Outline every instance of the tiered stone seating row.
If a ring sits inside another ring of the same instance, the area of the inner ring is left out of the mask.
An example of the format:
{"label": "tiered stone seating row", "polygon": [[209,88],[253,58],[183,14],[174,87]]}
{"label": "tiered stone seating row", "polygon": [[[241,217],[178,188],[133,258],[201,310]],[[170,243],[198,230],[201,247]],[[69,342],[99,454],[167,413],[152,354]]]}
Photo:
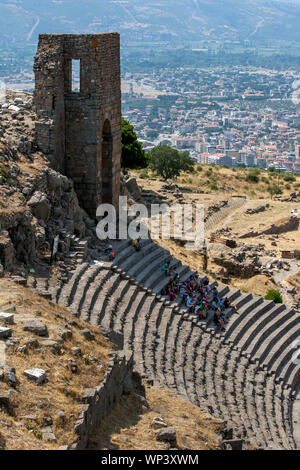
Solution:
{"label": "tiered stone seating row", "polygon": [[[276,352],[274,338],[268,342],[268,336],[264,340],[271,346],[264,346],[262,362],[256,354],[251,355],[246,348],[239,348],[239,341],[249,338],[247,322],[254,315],[251,325],[269,312],[282,313],[284,309],[247,294],[242,294],[237,290],[229,291],[228,286],[220,286],[219,291],[227,294],[237,306],[239,314],[233,314],[229,321],[227,331],[222,335],[210,326],[210,320],[200,321],[177,304],[173,304],[150,289],[148,283],[140,284],[133,276],[140,276],[145,269],[149,273],[157,271],[158,285],[167,282],[167,277],[160,279],[161,258],[170,255],[166,252],[159,254],[160,248],[151,246],[153,242],[147,242],[141,252],[136,252],[123,241],[123,246],[113,263],[82,264],[78,267],[70,281],[61,288],[57,287],[53,295],[60,304],[68,306],[73,314],[104,328],[120,332],[124,335],[124,347],[133,351],[137,369],[155,383],[168,387],[181,396],[213,414],[233,428],[234,436],[245,438],[253,447],[288,449],[296,447],[292,435],[290,400],[292,389],[282,380],[275,381],[277,365],[287,375],[289,367],[281,362],[288,358],[284,354],[285,332],[282,336],[282,347]],[[254,335],[248,346],[256,344]],[[157,256],[153,262],[151,254]],[[185,275],[190,274],[187,268]]]}
{"label": "tiered stone seating row", "polygon": [[[254,297],[249,293],[243,294],[238,290],[229,290],[227,286],[220,286],[219,290],[222,295],[226,295],[237,308],[238,313],[230,316],[225,335],[226,339],[244,351],[255,357],[270,373],[275,372],[278,381],[282,380],[288,386],[294,388],[300,379],[300,367],[290,361],[294,352],[292,342],[298,338],[300,331],[300,315],[291,309],[287,309],[284,305],[277,305],[260,297]],[[176,266],[181,279],[185,280],[193,273],[188,266],[184,266],[177,260],[172,259],[169,252],[148,239],[143,241],[143,249],[137,253],[129,242],[123,241],[120,249],[116,248],[117,255],[114,263],[137,282],[150,288],[158,295],[169,280],[161,270],[162,263],[170,258],[172,266]],[[203,323],[208,327],[214,327],[212,311],[208,319]]]}

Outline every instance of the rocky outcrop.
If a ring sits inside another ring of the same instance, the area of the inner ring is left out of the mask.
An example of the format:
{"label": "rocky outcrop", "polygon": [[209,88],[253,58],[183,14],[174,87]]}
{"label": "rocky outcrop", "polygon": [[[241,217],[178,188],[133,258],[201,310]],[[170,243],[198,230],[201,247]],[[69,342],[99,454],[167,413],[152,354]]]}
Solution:
{"label": "rocky outcrop", "polygon": [[49,261],[54,239],[59,236],[59,251],[64,257],[69,251],[73,236],[80,240],[85,239],[86,243],[97,245],[98,241],[94,230],[95,222],[89,218],[86,212],[80,207],[72,180],[65,176],[49,168],[49,162],[46,157],[39,149],[35,141],[35,132],[36,116],[32,109],[32,95],[9,92],[7,98],[7,102],[0,106],[0,198],[1,202],[0,223],[0,276],[4,271],[12,272],[17,265],[23,276],[31,266]]}

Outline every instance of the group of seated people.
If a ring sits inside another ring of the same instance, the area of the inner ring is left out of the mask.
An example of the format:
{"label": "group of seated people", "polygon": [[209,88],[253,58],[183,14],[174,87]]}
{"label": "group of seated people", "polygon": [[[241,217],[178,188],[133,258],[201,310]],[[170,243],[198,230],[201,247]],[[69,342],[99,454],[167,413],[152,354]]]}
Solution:
{"label": "group of seated people", "polygon": [[181,281],[175,267],[171,269],[170,262],[165,262],[162,268],[166,275],[170,277],[169,281],[166,287],[162,289],[161,294],[164,295],[168,295],[171,301],[179,298],[184,305],[188,308],[190,313],[196,313],[201,319],[206,319],[208,311],[211,310],[214,312],[214,323],[223,330],[225,329],[226,318],[225,317],[225,312],[228,308],[232,308],[236,310],[236,307],[232,306],[228,298],[223,299],[220,295],[216,287],[211,288],[207,275],[202,279],[197,275],[191,275],[187,281]]}

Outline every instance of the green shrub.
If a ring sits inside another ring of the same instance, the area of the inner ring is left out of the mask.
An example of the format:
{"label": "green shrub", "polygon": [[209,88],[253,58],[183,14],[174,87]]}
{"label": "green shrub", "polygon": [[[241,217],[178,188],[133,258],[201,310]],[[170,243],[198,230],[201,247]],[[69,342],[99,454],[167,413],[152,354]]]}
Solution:
{"label": "green shrub", "polygon": [[149,170],[145,169],[141,171],[140,175],[139,175],[141,179],[144,179],[149,177],[148,171]]}
{"label": "green shrub", "polygon": [[218,186],[215,184],[211,184],[210,187],[211,190],[218,190]]}
{"label": "green shrub", "polygon": [[297,179],[293,176],[291,175],[287,175],[284,177],[284,181],[289,182],[295,182],[296,180]]}
{"label": "green shrub", "polygon": [[265,300],[272,300],[276,303],[283,303],[283,300],[281,295],[280,292],[274,289],[270,289],[267,293],[266,297],[265,295]]}
{"label": "green shrub", "polygon": [[246,180],[250,182],[258,183],[259,182],[259,178],[257,174],[252,172],[248,174]]}
{"label": "green shrub", "polygon": [[268,186],[268,191],[271,195],[271,196],[275,195],[282,194],[282,189],[280,188],[276,185],[270,186],[272,185]]}

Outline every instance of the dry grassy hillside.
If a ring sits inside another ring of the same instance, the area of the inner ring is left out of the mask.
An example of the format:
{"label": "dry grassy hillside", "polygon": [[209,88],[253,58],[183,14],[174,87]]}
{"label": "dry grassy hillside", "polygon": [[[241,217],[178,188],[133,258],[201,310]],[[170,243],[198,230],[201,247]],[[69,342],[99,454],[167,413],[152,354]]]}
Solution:
{"label": "dry grassy hillside", "polygon": [[[14,368],[17,382],[15,388],[5,380],[0,381],[0,395],[9,394],[10,408],[0,406],[0,433],[2,449],[54,449],[75,441],[74,426],[77,418],[80,413],[79,404],[84,388],[97,386],[103,379],[109,360],[109,355],[113,347],[103,336],[97,328],[76,319],[64,308],[54,304],[35,294],[33,290],[22,287],[3,278],[0,282],[0,310],[12,311],[15,323],[9,326],[13,333],[11,339],[15,343],[6,348],[6,365],[0,369],[5,371],[5,367]],[[43,323],[48,329],[48,337],[42,337],[30,331],[24,331],[24,324],[31,318]],[[31,381],[24,375],[24,370],[39,368],[46,370],[46,380],[44,384],[38,385]],[[43,437],[43,429],[50,425],[57,441],[50,441]],[[80,332],[86,327],[95,334],[95,340],[86,341]],[[77,365],[77,372],[72,372],[70,358],[74,358]],[[52,340],[53,345],[47,341]],[[80,348],[80,351],[73,348]]]}
{"label": "dry grassy hillside", "polygon": [[114,410],[104,421],[95,435],[90,440],[89,448],[95,450],[115,449],[124,450],[160,450],[165,449],[165,444],[157,441],[153,422],[158,418],[162,418],[165,424],[176,429],[177,439],[177,449],[182,450],[215,450],[220,449],[219,438],[220,431],[224,429],[224,424],[209,415],[204,413],[197,407],[175,396],[171,392],[159,387],[146,387],[146,396],[149,409],[145,409],[134,396],[130,396],[118,403]]}

